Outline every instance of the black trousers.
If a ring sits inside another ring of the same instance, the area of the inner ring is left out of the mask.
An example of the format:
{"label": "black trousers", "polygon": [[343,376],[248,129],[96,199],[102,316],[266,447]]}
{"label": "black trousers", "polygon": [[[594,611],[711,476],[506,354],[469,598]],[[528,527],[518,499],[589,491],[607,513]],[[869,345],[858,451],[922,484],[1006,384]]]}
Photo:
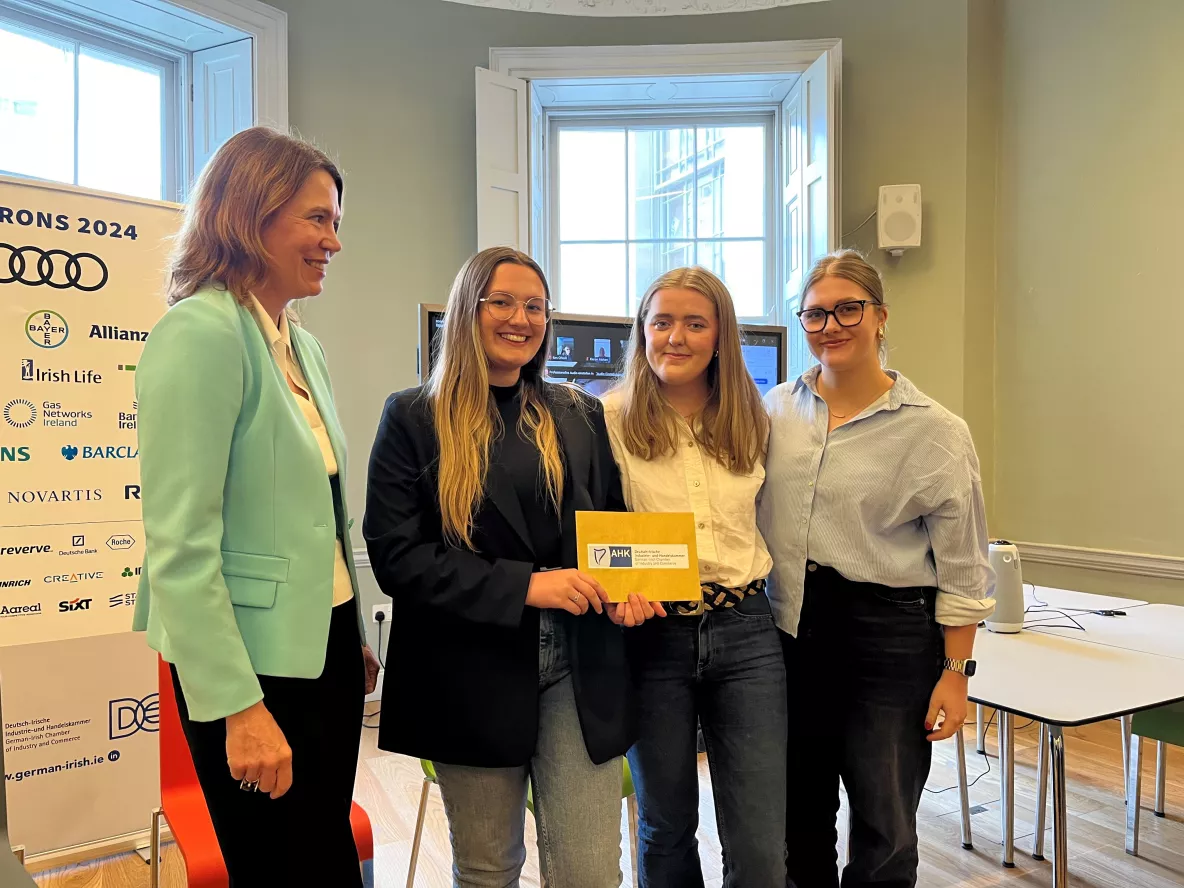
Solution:
{"label": "black trousers", "polygon": [[789,707],[787,822],[787,869],[790,888],[838,888],[836,817],[839,807],[839,779],[846,789],[852,813],[850,860],[842,873],[841,888],[914,888],[918,864],[916,813],[930,768],[932,751],[924,723],[933,690],[941,674],[944,646],[942,632],[934,617],[936,589],[898,588],[852,582],[831,568],[811,563],[807,565],[804,603],[797,638],[780,633],[787,664]]}
{"label": "black trousers", "polygon": [[364,697],[365,675],[353,600],[333,608],[324,671],[316,680],[259,676],[267,705],[293,751],[293,782],[291,790],[276,801],[263,793],[246,793],[231,776],[226,759],[226,721],[191,722],[174,667],[172,674],[181,720],[233,888],[316,885],[328,888],[361,888],[360,868],[349,820],[359,747]]}

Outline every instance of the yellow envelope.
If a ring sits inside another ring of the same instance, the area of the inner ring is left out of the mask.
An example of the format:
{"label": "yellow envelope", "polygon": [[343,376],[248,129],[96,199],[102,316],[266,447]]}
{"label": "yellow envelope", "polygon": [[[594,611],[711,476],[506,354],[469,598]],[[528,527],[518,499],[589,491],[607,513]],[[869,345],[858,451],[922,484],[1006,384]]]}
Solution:
{"label": "yellow envelope", "polygon": [[644,594],[650,601],[686,601],[701,600],[694,519],[693,513],[652,513],[576,511],[578,568],[597,579],[608,593],[612,601],[626,601],[630,593]]}

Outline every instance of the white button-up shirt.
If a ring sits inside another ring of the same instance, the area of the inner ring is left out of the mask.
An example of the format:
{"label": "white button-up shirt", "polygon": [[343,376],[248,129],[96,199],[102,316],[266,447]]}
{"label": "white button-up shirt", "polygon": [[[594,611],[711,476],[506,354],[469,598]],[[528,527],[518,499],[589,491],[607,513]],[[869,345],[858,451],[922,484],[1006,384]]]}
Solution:
{"label": "white button-up shirt", "polygon": [[750,474],[742,475],[729,471],[699,445],[686,422],[680,419],[678,444],[674,452],[647,461],[628,452],[624,444],[621,423],[622,394],[613,392],[604,398],[605,417],[612,449],[621,473],[624,498],[631,512],[692,512],[695,518],[696,542],[701,583],[713,582],[729,588],[739,588],[768,575],[773,563],[756,523],[756,498],[765,477],[764,467],[759,461]]}
{"label": "white button-up shirt", "polygon": [[892,370],[893,388],[853,419],[828,433],[829,410],[815,389],[820,368],[816,366],[795,382],[776,386],[765,398],[772,422],[765,483],[759,507],[759,524],[775,561],[768,592],[777,626],[787,633],[796,634],[803,596],[807,560],[832,567],[849,580],[896,587],[937,587],[936,620],[946,626],[975,624],[993,613],[993,573],[988,562],[988,538],[978,459],[966,422],[917,390],[906,378]]}

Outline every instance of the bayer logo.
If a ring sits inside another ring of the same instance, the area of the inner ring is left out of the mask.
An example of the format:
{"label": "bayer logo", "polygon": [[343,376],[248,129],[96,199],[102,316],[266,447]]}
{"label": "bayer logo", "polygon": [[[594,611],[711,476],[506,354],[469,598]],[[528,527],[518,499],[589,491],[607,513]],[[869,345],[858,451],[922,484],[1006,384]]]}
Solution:
{"label": "bayer logo", "polygon": [[26,334],[31,343],[42,348],[50,349],[57,348],[65,342],[69,334],[69,327],[63,316],[55,311],[44,309],[31,313],[25,322]]}
{"label": "bayer logo", "polygon": [[4,418],[10,426],[20,429],[28,428],[36,422],[37,412],[35,405],[30,401],[22,399],[16,399],[7,403],[3,409]]}

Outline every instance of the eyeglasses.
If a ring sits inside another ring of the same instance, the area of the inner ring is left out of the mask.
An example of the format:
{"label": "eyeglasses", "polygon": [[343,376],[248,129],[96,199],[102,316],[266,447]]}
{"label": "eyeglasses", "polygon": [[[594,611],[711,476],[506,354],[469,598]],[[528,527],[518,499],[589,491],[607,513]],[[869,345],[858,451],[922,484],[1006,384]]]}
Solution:
{"label": "eyeglasses", "polygon": [[859,325],[863,318],[865,306],[869,304],[879,304],[869,300],[860,300],[837,303],[832,310],[817,308],[804,309],[796,313],[803,329],[808,333],[816,333],[821,332],[826,328],[828,316],[833,316],[840,327],[851,327]]}
{"label": "eyeglasses", "polygon": [[549,320],[552,309],[550,301],[543,298],[536,297],[522,302],[511,294],[495,292],[486,297],[481,297],[479,301],[485,304],[487,312],[496,321],[507,321],[515,316],[519,305],[523,305],[526,318],[532,324],[539,326],[545,325]]}

